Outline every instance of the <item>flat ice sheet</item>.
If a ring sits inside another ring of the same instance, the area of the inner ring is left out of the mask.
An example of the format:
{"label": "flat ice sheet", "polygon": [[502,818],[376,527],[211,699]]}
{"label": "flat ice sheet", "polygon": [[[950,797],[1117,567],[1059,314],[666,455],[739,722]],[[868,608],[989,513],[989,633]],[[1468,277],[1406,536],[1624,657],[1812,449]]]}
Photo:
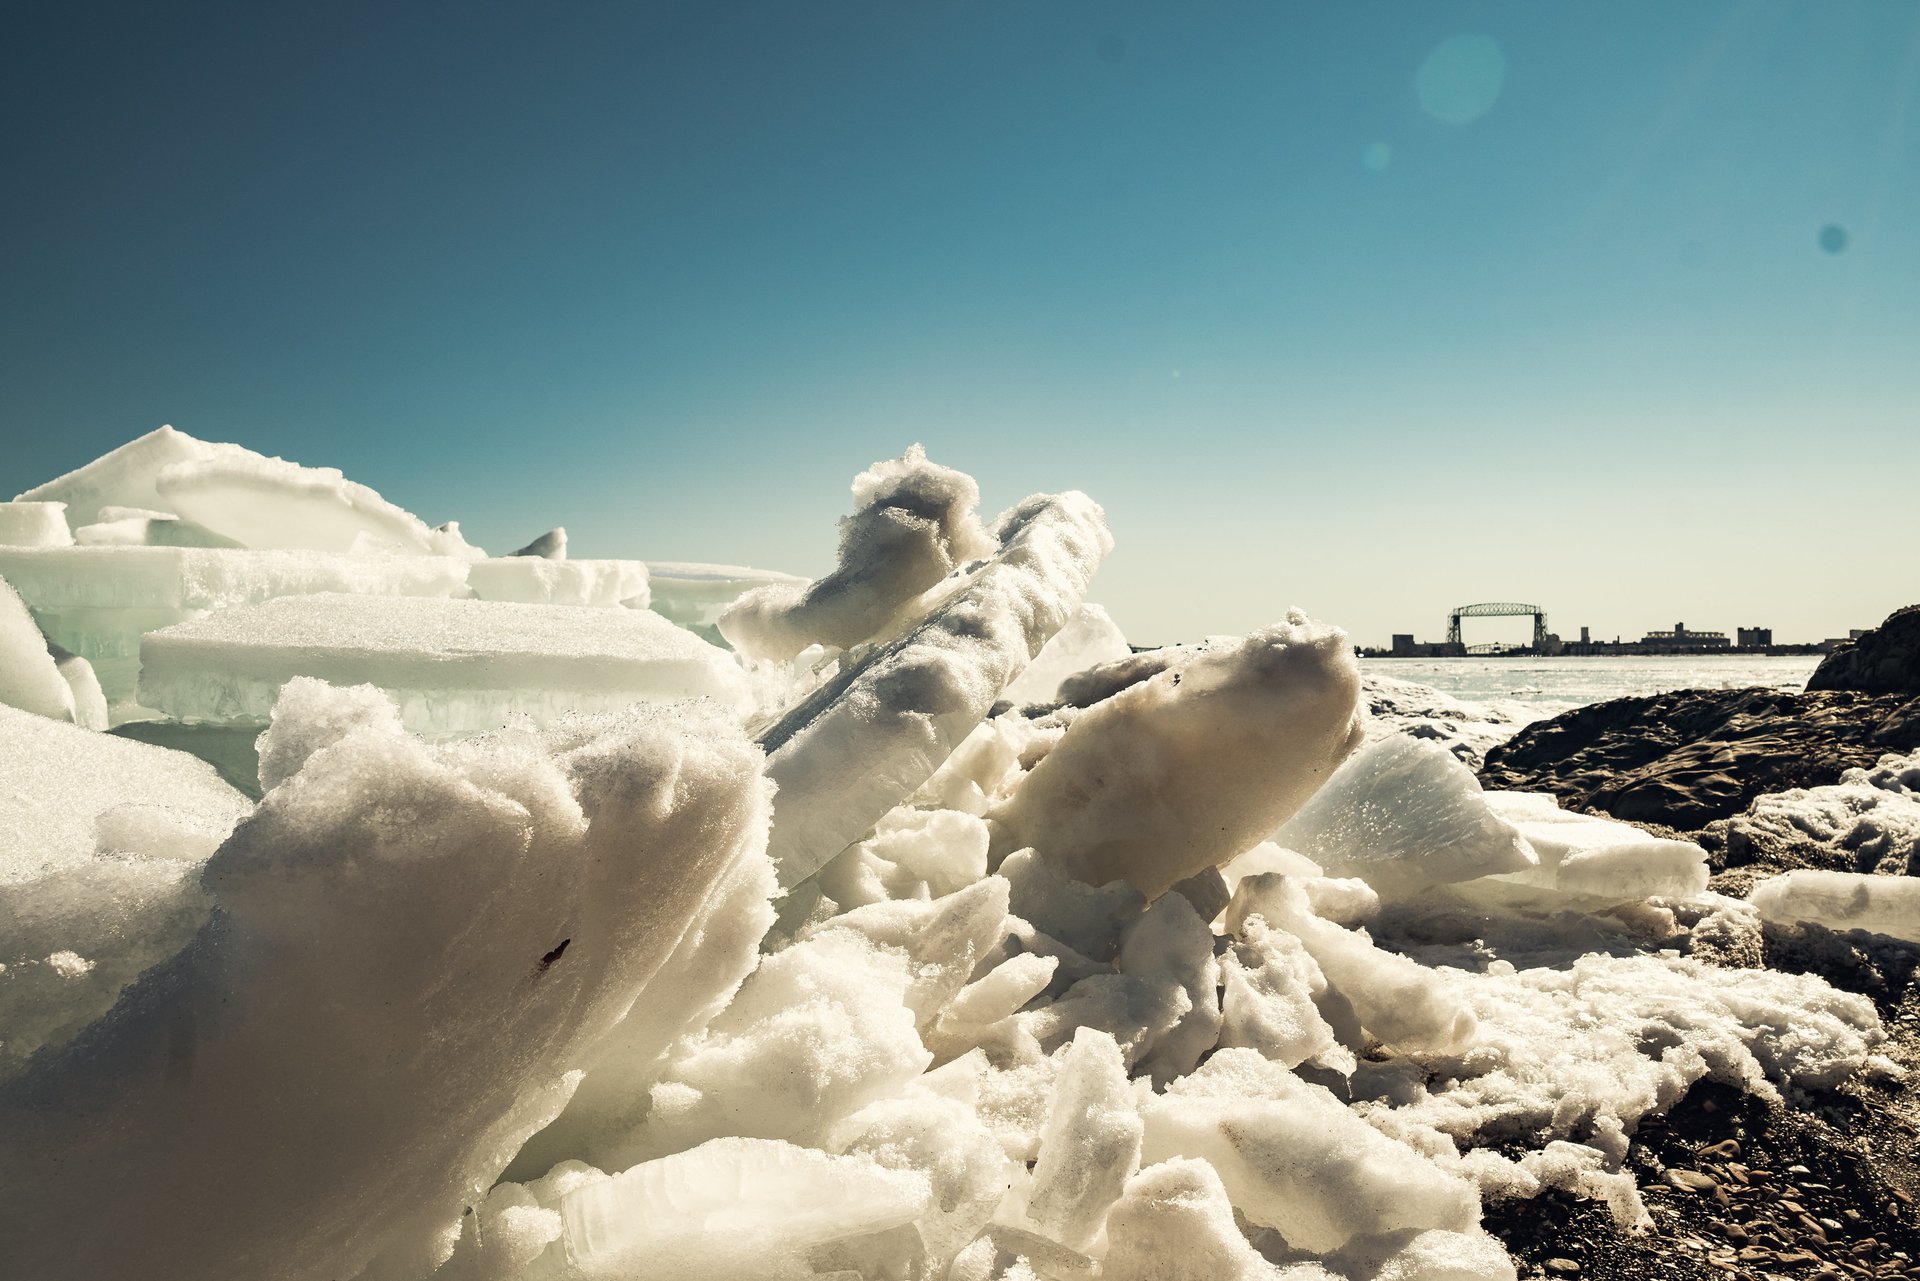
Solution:
{"label": "flat ice sheet", "polygon": [[633,702],[712,697],[735,709],[745,702],[743,680],[731,656],[647,611],[322,593],[222,611],[150,634],[142,641],[141,701],[185,722],[264,723],[281,686],[296,676],[312,676],[340,685],[370,683],[393,695],[409,728],[428,733],[461,733],[497,726],[517,712],[546,723],[568,712],[614,710]]}

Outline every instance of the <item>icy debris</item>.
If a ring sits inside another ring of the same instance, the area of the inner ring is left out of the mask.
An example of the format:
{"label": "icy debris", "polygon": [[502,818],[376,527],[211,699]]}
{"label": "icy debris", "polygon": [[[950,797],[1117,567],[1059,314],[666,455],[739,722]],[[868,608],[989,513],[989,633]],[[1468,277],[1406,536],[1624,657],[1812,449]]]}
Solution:
{"label": "icy debris", "polygon": [[1004,698],[1014,705],[1056,702],[1061,681],[1095,666],[1128,658],[1132,653],[1124,635],[1102,606],[1084,603],[1069,622],[1044,645],[1027,669],[1006,688]]}
{"label": "icy debris", "polygon": [[[1323,972],[1294,935],[1269,927],[1263,918],[1243,921],[1240,936],[1220,958],[1222,985],[1220,1046],[1250,1048],[1290,1069],[1309,1061],[1339,1062],[1338,1039],[1317,1006],[1329,989]],[[1344,1056],[1351,1071],[1351,1054]]]}
{"label": "icy debris", "polygon": [[1019,850],[1002,860],[999,871],[1012,887],[1011,911],[1085,956],[1098,960],[1111,959],[1128,922],[1147,907],[1146,897],[1129,883],[1114,880],[1097,888],[1062,874],[1055,865],[1030,850]]}
{"label": "icy debris", "polygon": [[814,643],[846,649],[864,641],[884,639],[913,617],[920,597],[968,562],[989,555],[994,547],[974,512],[980,493],[972,477],[929,461],[920,445],[914,445],[899,459],[876,463],[854,479],[855,512],[842,521],[837,566],[828,576],[804,586],[777,584],[756,588],[738,599],[719,620],[720,631],[735,648],[756,659],[787,660]]}
{"label": "icy debris", "polygon": [[1086,1250],[1101,1233],[1107,1210],[1139,1167],[1143,1125],[1118,1047],[1110,1036],[1082,1027],[1066,1051],[1042,1134],[1027,1213],[1046,1235],[1074,1249]]}
{"label": "icy debris", "polygon": [[1848,769],[1836,784],[1763,795],[1755,799],[1747,811],[1728,822],[1727,839],[1729,855],[1770,855],[1827,870],[1882,871],[1894,875],[1920,875],[1920,750],[1904,756],[1888,754],[1875,767]]}
{"label": "icy debris", "polygon": [[916,790],[981,720],[1005,687],[1078,606],[1094,571],[1113,544],[1100,509],[1084,494],[1031,497],[998,518],[992,532],[1000,548],[963,578],[927,618],[900,636],[865,654],[760,736],[768,755],[768,773],[779,785],[771,847],[784,886],[794,885],[858,839],[888,810]]}
{"label": "icy debris", "polygon": [[1559,809],[1554,797],[1535,794],[1493,791],[1482,794],[1493,812],[1516,827],[1537,854],[1538,866],[1482,882],[1478,888],[1500,889],[1503,885],[1519,885],[1583,899],[1619,902],[1656,897],[1686,898],[1705,891],[1709,875],[1705,851],[1694,842],[1655,836],[1628,823]]}
{"label": "icy debris", "polygon": [[221,780],[211,766],[185,754],[91,731],[4,706],[0,708],[0,854],[0,884],[27,881],[58,869],[88,862],[96,852],[96,824],[107,811],[129,804],[148,804],[167,808],[224,835],[253,808],[245,798]]}
{"label": "icy debris", "polygon": [[1315,914],[1301,884],[1281,874],[1265,873],[1241,880],[1225,916],[1231,933],[1244,934],[1253,919],[1295,935],[1324,976],[1331,994],[1371,1038],[1408,1055],[1461,1053],[1473,1044],[1477,1030],[1474,1013],[1436,978],[1434,971],[1405,956],[1377,947],[1363,931],[1348,930]]}
{"label": "icy debris", "polygon": [[1273,837],[1279,845],[1307,854],[1333,876],[1357,876],[1387,897],[1412,897],[1435,885],[1524,870],[1538,864],[1532,848],[1515,827],[1489,809],[1473,773],[1442,747],[1401,736],[1374,740],[1346,760],[1321,789]]}
{"label": "icy debris", "polygon": [[1223,1049],[1197,1071],[1145,1102],[1143,1161],[1150,1164],[1181,1157],[1204,1159],[1217,1171],[1235,1207],[1251,1222],[1277,1230],[1291,1247],[1322,1255],[1340,1248],[1356,1237],[1435,1228],[1465,1233],[1478,1230],[1480,1203],[1475,1187],[1374,1128],[1321,1086],[1311,1085],[1249,1049]]}
{"label": "icy debris", "polygon": [[1158,1037],[1139,1061],[1140,1069],[1158,1085],[1188,1074],[1221,1037],[1222,1015],[1218,992],[1221,982],[1221,967],[1214,954],[1214,937],[1207,924],[1181,894],[1170,891],[1125,927],[1116,963],[1120,973],[1145,981],[1166,980],[1178,985],[1185,995],[1188,1008],[1173,1027]]}
{"label": "icy debris", "polygon": [[0,577],[0,704],[57,720],[71,722],[76,720],[75,692],[50,651],[47,642],[19,595]]}
{"label": "icy debris", "polygon": [[1800,869],[1763,880],[1752,889],[1749,898],[1767,920],[1781,923],[1812,922],[1837,931],[1864,930],[1920,944],[1920,878],[1900,875],[1889,876]]}
{"label": "icy debris", "polygon": [[[294,1281],[361,1274],[425,1276],[453,1250],[464,1208],[483,1193],[529,1135],[560,1110],[587,1050],[634,1006],[716,885],[740,861],[760,859],[769,803],[758,754],[731,721],[685,706],[570,723],[545,736],[522,730],[437,750],[381,724],[359,724],[309,756],[222,845],[200,879],[218,909],[185,950],[138,980],[104,1018],[0,1087],[0,1230],[14,1275],[54,1278],[277,1275]],[[44,1224],[86,1222],[86,1232],[46,1232]]]}
{"label": "icy debris", "polygon": [[511,557],[476,560],[468,568],[467,583],[476,597],[488,601],[579,606],[645,608],[649,601],[649,583],[645,563],[631,560],[573,560],[517,554]]}
{"label": "icy debris", "polygon": [[[605,1177],[587,1178],[558,1199],[565,1255],[583,1278],[660,1281],[777,1281],[822,1275],[814,1266],[817,1253],[837,1242],[878,1235],[909,1224],[926,1212],[931,1194],[928,1177],[915,1171],[889,1168],[866,1154],[835,1155],[778,1141],[748,1138],[724,1138]],[[906,1264],[911,1256],[901,1240],[895,1265]]]}
{"label": "icy debris", "polygon": [[149,634],[142,643],[141,702],[179,720],[223,724],[264,723],[283,684],[299,675],[345,684],[373,683],[394,698],[408,727],[438,734],[495,728],[517,713],[545,723],[569,712],[613,711],[632,702],[708,697],[737,710],[747,699],[738,669],[726,654],[644,610],[601,610],[417,597],[382,599],[359,595],[320,593],[229,609]]}
{"label": "icy debris", "polygon": [[1359,672],[1345,633],[1290,610],[1287,620],[1236,643],[1212,644],[1183,665],[1143,681],[1084,711],[993,817],[1006,833],[1007,848],[1029,846],[1080,881],[1096,884],[1123,878],[1153,899],[1177,881],[1246,851],[1296,812],[1361,740],[1364,712],[1358,704]]}
{"label": "icy debris", "polygon": [[0,545],[35,547],[58,547],[71,545],[75,540],[66,520],[66,504],[59,502],[15,502],[0,502]]}

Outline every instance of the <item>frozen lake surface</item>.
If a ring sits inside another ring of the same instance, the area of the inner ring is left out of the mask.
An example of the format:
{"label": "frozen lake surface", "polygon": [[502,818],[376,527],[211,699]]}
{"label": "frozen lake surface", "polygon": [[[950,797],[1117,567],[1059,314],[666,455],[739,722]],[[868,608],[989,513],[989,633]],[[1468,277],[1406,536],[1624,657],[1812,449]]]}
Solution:
{"label": "frozen lake surface", "polygon": [[1422,684],[1466,700],[1512,699],[1539,706],[1545,715],[1591,703],[1689,688],[1741,688],[1759,685],[1799,691],[1820,661],[1819,656],[1716,655],[1677,655],[1669,656],[1603,656],[1511,658],[1363,659],[1363,670]]}

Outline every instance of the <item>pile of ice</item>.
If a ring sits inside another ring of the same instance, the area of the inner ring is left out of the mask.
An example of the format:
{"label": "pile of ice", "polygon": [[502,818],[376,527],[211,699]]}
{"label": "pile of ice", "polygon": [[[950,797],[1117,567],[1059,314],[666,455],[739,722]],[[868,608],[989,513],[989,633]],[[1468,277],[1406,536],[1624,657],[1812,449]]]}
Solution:
{"label": "pile of ice", "polygon": [[[1762,929],[1755,906],[1707,893],[1701,849],[1523,795],[1488,794],[1444,745],[1370,731],[1359,669],[1344,633],[1295,611],[1254,634],[1135,655],[1084,593],[1112,543],[1100,508],[1083,494],[1038,495],[981,522],[971,481],[912,452],[862,474],[835,570],[813,585],[754,584],[704,622],[763,657],[730,656],[752,708],[705,690],[593,685],[620,710],[522,715],[487,733],[417,735],[393,693],[579,685],[553,634],[512,647],[495,613],[561,606],[473,601],[270,594],[151,636],[152,685],[254,708],[276,684],[253,807],[191,758],[56,722],[58,693],[37,667],[19,684],[46,709],[2,712],[8,831],[0,921],[0,1275],[42,1278],[749,1279],[1513,1279],[1515,1266],[1480,1224],[1488,1203],[1557,1189],[1605,1201],[1625,1231],[1647,1221],[1624,1157],[1635,1126],[1707,1078],[1771,1096],[1887,1069],[1872,1005],[1811,978],[1712,964]],[[215,453],[129,497],[189,506],[173,518],[236,532],[287,473]],[[361,491],[300,483],[329,539],[418,534]],[[349,638],[327,683],[286,664],[330,613]],[[596,619],[574,640],[597,675],[620,640]],[[430,543],[379,556],[471,564]],[[495,660],[520,672],[496,687],[472,677]],[[369,557],[362,547],[250,553]]]}

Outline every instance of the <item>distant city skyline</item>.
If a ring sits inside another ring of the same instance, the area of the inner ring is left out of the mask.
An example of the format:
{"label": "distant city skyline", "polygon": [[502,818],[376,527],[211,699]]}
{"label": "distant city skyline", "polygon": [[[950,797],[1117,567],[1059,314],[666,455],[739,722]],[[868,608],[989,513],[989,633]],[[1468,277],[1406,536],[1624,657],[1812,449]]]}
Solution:
{"label": "distant city skyline", "polygon": [[1376,646],[1409,629],[1429,640],[1455,604],[1504,598],[1541,602],[1561,635],[1766,625],[1785,641],[1843,635],[1917,599],[1920,443],[1920,9],[1904,0],[1814,6],[1773,0],[1628,0],[1589,8],[1453,1],[1271,6],[1062,3],[988,7],[928,4],[207,7],[35,7],[17,15],[0,93],[0,156],[15,192],[0,208],[10,270],[0,296],[0,491],[20,492],[159,425],[331,467],[499,552],[564,523],[576,555],[745,562],[812,575],[828,568],[853,473],[914,443],[980,479],[989,515],[1037,489],[1083,488],[1106,506],[1119,545],[1093,590],[1137,644],[1251,630],[1295,604]]}

